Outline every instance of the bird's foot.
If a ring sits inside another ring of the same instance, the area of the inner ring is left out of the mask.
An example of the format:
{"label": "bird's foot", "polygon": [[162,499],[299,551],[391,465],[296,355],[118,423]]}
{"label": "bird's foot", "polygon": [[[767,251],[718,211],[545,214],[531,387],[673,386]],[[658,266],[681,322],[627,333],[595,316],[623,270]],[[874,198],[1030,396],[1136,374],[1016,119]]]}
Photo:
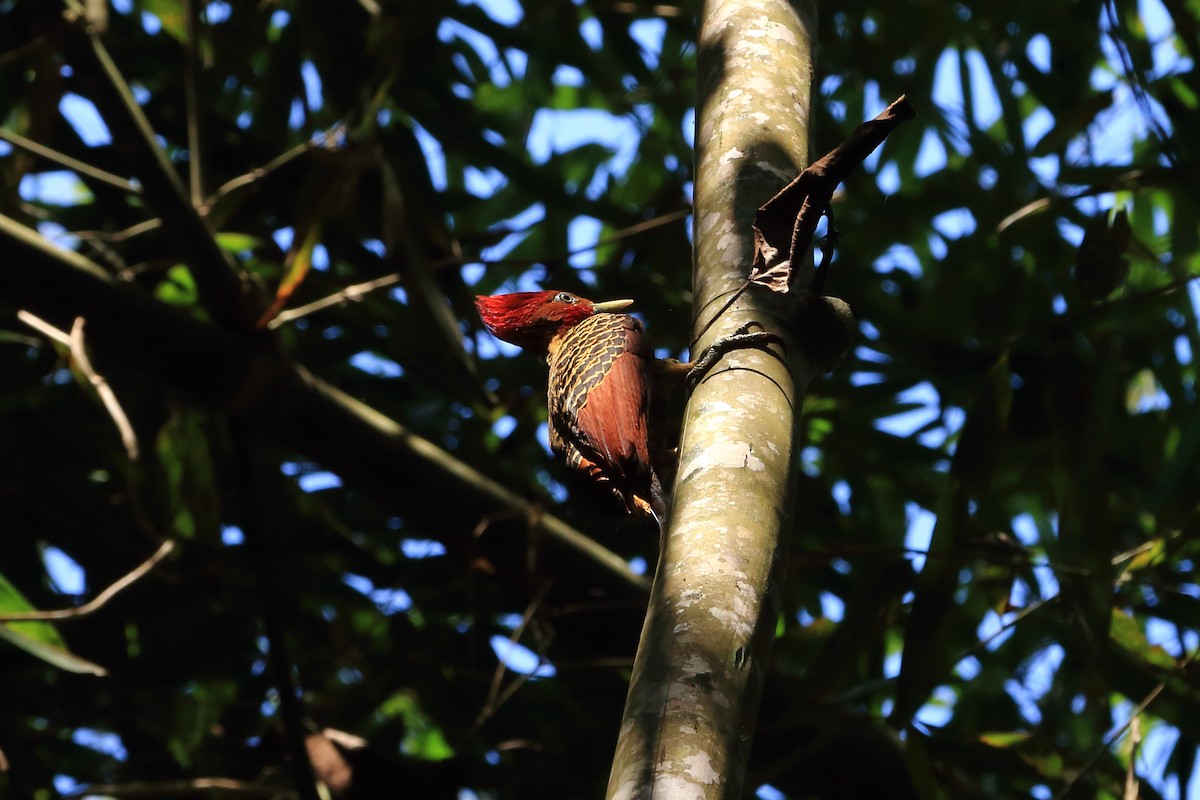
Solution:
{"label": "bird's foot", "polygon": [[687,365],[686,379],[689,389],[693,389],[699,383],[724,355],[735,350],[748,348],[766,350],[772,344],[783,344],[782,338],[776,334],[766,331],[751,331],[750,329],[759,323],[750,322],[741,326],[732,334],[722,337],[707,348],[701,356]]}

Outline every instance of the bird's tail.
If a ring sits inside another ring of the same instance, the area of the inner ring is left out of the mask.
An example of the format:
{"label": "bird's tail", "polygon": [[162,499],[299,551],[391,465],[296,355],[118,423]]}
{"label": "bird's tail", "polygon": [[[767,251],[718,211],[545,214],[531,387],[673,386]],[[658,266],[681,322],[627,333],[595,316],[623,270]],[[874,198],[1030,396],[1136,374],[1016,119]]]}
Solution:
{"label": "bird's tail", "polygon": [[629,511],[637,516],[653,521],[658,529],[660,536],[660,546],[665,536],[669,509],[666,495],[656,472],[652,471],[649,500],[638,495],[630,495],[632,502],[628,504]]}
{"label": "bird's tail", "polygon": [[665,538],[669,511],[668,498],[663,488],[657,472],[652,470],[651,475],[650,509],[659,529],[660,539],[660,547]]}

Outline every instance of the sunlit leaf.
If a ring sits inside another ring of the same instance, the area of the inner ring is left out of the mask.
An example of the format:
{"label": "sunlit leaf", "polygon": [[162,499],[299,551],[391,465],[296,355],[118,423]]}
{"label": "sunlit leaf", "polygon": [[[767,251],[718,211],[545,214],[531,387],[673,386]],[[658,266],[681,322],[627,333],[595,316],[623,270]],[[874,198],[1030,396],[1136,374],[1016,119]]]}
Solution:
{"label": "sunlit leaf", "polygon": [[22,632],[18,627],[29,623],[0,623],[0,638],[24,650],[30,654],[58,668],[68,672],[101,676],[108,674],[105,668],[72,653],[61,647],[53,645]]}
{"label": "sunlit leaf", "polygon": [[157,285],[156,292],[158,298],[167,304],[184,307],[192,307],[198,303],[199,297],[197,286],[191,273],[185,265],[177,264],[167,270],[164,280]]}
{"label": "sunlit leaf", "polygon": [[[66,644],[52,624],[42,621],[19,621],[15,622],[0,622],[0,638],[44,661],[68,672],[101,676],[107,673],[105,669],[68,651]],[[31,612],[36,611],[17,588],[0,574],[0,615]]]}
{"label": "sunlit leaf", "polygon": [[[35,621],[0,623],[7,626],[10,630],[28,639],[59,648],[65,648],[66,644],[53,625],[47,622]],[[15,613],[24,613],[38,611],[25,598],[23,594],[2,575],[0,575],[0,615]]]}
{"label": "sunlit leaf", "polygon": [[227,232],[220,232],[216,234],[216,240],[222,248],[232,253],[240,253],[252,250],[261,246],[262,240],[255,236],[243,233]]}
{"label": "sunlit leaf", "polygon": [[1009,732],[1001,731],[999,732],[984,733],[979,736],[980,741],[995,747],[1011,747],[1023,744],[1030,739],[1031,734],[1027,732]]}
{"label": "sunlit leaf", "polygon": [[379,713],[387,717],[395,717],[404,721],[406,733],[401,745],[403,752],[412,757],[435,761],[453,757],[454,751],[446,741],[442,732],[426,714],[417,700],[411,693],[398,693],[387,699],[379,709]]}

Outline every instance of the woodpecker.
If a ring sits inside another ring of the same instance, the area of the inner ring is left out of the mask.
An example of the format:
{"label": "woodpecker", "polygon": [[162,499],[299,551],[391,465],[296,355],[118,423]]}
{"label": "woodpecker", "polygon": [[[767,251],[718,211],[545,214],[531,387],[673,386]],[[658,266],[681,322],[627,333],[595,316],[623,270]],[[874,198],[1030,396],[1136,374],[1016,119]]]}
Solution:
{"label": "woodpecker", "polygon": [[653,519],[663,536],[667,504],[660,479],[667,446],[659,423],[666,386],[684,380],[693,387],[727,351],[746,347],[764,349],[783,342],[776,334],[764,331],[749,332],[749,324],[712,344],[699,359],[688,363],[655,358],[642,324],[631,315],[616,313],[632,304],[632,299],[597,303],[569,292],[549,290],[476,297],[476,305],[482,323],[493,336],[545,357],[549,366],[548,423],[550,448],[575,471],[586,476],[612,493],[630,513]]}
{"label": "woodpecker", "polygon": [[569,292],[549,290],[476,297],[476,304],[482,323],[493,336],[545,357],[549,367],[548,398],[549,446],[569,467],[610,491],[630,513],[652,518],[661,529],[665,514],[663,492],[651,453],[657,432],[652,430],[655,383],[660,368],[639,319],[618,312],[632,304],[632,299],[597,303]]}

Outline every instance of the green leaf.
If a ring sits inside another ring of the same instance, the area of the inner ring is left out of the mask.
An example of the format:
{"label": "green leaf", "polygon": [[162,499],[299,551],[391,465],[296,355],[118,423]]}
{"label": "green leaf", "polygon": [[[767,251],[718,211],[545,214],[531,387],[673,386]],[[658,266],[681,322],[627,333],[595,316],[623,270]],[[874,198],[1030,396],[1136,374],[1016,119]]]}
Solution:
{"label": "green leaf", "polygon": [[411,692],[400,692],[392,696],[380,706],[379,711],[385,718],[400,718],[405,726],[405,734],[401,744],[401,751],[410,756],[426,760],[444,760],[454,756],[454,751],[447,742],[442,731],[422,709],[415,695]]}
{"label": "green leaf", "polygon": [[61,647],[57,647],[27,635],[15,629],[19,625],[23,625],[28,623],[0,623],[0,637],[33,655],[52,665],[69,672],[102,676],[107,674],[107,670],[97,664],[75,655]]}
{"label": "green leaf", "polygon": [[182,307],[192,307],[198,303],[199,297],[197,286],[189,269],[181,263],[168,269],[164,280],[157,285],[155,292],[157,297],[166,304]]}
{"label": "green leaf", "polygon": [[1110,636],[1115,644],[1149,664],[1167,670],[1175,670],[1176,660],[1159,645],[1152,645],[1146,637],[1141,624],[1135,617],[1119,609],[1114,609],[1111,621]]}
{"label": "green leaf", "polygon": [[184,15],[184,10],[187,6],[174,0],[143,0],[143,9],[158,18],[162,25],[162,29],[180,42],[184,42],[186,38],[186,23]]}
{"label": "green leaf", "polygon": [[250,251],[259,248],[263,243],[261,238],[249,234],[232,232],[221,232],[216,234],[216,241],[222,249],[235,254]]}
{"label": "green leaf", "polygon": [[[0,637],[40,659],[69,672],[101,676],[107,673],[104,668],[69,652],[64,641],[52,624],[42,621],[23,621],[17,622],[0,623]],[[19,590],[0,574],[0,615],[36,611]]]}
{"label": "green leaf", "polygon": [[[5,623],[13,630],[28,638],[54,647],[65,648],[65,643],[54,626],[47,622],[39,621]],[[16,587],[0,574],[0,615],[31,612],[37,611]]]}
{"label": "green leaf", "polygon": [[1001,731],[979,734],[979,740],[989,746],[1005,748],[1017,746],[1025,743],[1030,740],[1031,734],[1027,732],[1020,732]]}

